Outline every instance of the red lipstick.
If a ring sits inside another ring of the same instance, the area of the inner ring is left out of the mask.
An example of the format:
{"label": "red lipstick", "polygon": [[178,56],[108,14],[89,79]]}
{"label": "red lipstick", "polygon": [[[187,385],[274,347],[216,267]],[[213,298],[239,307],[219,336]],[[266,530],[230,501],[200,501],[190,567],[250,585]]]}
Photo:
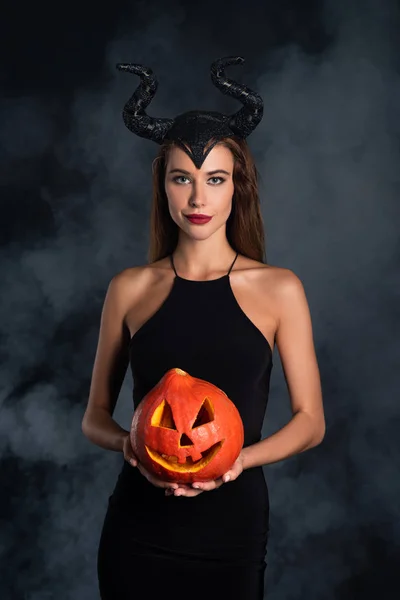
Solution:
{"label": "red lipstick", "polygon": [[196,224],[204,224],[210,221],[212,218],[211,216],[193,213],[194,214],[189,215],[185,215],[185,216],[191,223]]}

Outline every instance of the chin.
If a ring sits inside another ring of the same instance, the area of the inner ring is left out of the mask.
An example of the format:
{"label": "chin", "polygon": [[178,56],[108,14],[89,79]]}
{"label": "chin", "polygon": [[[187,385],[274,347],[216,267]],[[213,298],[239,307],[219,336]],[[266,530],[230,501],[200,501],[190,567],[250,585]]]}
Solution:
{"label": "chin", "polygon": [[193,234],[192,232],[185,232],[190,239],[198,240],[202,240],[210,238],[214,233],[214,231],[210,232],[205,232],[201,233],[201,232]]}

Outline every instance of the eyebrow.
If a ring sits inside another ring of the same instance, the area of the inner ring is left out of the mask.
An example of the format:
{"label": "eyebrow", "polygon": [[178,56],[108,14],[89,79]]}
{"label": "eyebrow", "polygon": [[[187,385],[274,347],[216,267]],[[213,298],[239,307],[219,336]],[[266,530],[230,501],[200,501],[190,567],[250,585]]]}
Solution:
{"label": "eyebrow", "polygon": [[[206,173],[206,175],[212,175],[218,173],[223,173],[229,176],[231,174],[227,171],[222,169],[215,169],[217,170],[213,170]],[[169,173],[173,173],[177,172],[184,173],[188,175],[191,175],[191,172],[183,169],[176,168],[171,170],[170,169]]]}

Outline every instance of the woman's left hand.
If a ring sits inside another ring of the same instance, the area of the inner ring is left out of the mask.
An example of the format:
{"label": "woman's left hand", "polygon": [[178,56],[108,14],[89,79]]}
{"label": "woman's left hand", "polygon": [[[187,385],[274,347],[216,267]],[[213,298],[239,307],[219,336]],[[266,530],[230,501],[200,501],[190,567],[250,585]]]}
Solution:
{"label": "woman's left hand", "polygon": [[170,495],[192,497],[196,496],[205,491],[211,491],[217,489],[224,483],[235,480],[244,470],[243,463],[244,465],[243,449],[230,469],[219,478],[214,480],[194,482],[191,484],[186,484],[180,483],[175,490],[166,489],[165,495],[170,496]]}

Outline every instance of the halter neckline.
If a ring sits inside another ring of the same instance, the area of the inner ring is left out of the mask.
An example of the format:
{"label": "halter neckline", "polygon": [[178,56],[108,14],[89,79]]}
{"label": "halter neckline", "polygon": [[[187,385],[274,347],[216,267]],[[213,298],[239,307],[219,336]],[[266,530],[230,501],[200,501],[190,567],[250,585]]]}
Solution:
{"label": "halter neckline", "polygon": [[175,275],[176,278],[183,281],[191,283],[210,283],[223,280],[229,277],[231,271],[235,263],[238,256],[239,252],[237,252],[233,261],[227,273],[219,278],[207,280],[196,280],[186,279],[178,275],[173,260],[173,256],[171,253],[169,256],[172,268],[173,268]]}

